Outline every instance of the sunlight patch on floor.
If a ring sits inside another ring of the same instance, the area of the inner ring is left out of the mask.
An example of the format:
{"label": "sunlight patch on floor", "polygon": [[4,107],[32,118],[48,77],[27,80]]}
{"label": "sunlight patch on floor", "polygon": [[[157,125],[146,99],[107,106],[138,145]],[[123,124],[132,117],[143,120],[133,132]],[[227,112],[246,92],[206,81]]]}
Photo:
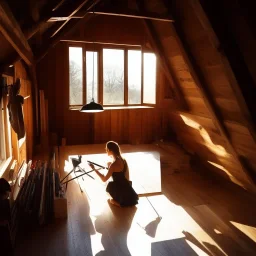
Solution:
{"label": "sunlight patch on floor", "polygon": [[[160,156],[159,152],[153,151],[143,152],[124,153],[122,154],[128,163],[130,176],[130,180],[132,180],[134,189],[136,190],[138,194],[150,193],[161,192],[161,175]],[[82,156],[80,167],[84,169],[87,172],[91,170],[87,162],[88,160],[98,164],[102,166],[106,166],[110,159],[106,154],[90,154]],[[78,158],[78,155],[71,155],[68,157],[69,161],[65,161],[64,170],[67,174],[73,167],[71,162],[71,158]],[[95,178],[95,180],[99,180],[95,173],[91,173],[89,174]],[[105,175],[107,172],[106,168],[99,171]]]}
{"label": "sunlight patch on floor", "polygon": [[[105,202],[104,210],[101,214],[104,220],[105,229],[112,233],[119,232],[127,233],[127,246],[130,253],[135,256],[146,255],[151,255],[151,249],[152,243],[173,240],[180,238],[185,238],[188,245],[194,250],[197,255],[210,255],[205,252],[207,250],[202,243],[206,242],[215,246],[221,251],[221,249],[193,219],[189,215],[181,206],[178,206],[169,201],[164,195],[160,195],[149,197],[148,199],[141,197],[136,212],[133,217],[129,230],[126,230],[122,225],[122,215],[115,217],[110,208],[112,207]],[[100,242],[102,229],[91,237],[93,252],[96,253],[104,250],[104,246]],[[194,243],[190,241],[189,236],[184,235],[184,229],[188,233],[193,235],[200,245]],[[90,202],[90,208],[92,209],[98,204],[95,197],[94,200]],[[121,209],[124,217],[126,211],[125,209]],[[91,213],[90,215],[93,221],[94,217]],[[95,230],[99,229],[99,227],[95,226]],[[161,221],[157,220],[160,215]],[[153,206],[158,213],[158,215],[153,208]]]}
{"label": "sunlight patch on floor", "polygon": [[[132,256],[152,255],[152,243],[168,241],[174,242],[184,239],[189,247],[198,255],[205,256],[207,251],[204,242],[216,247],[225,254],[209,235],[197,224],[184,208],[171,202],[164,194],[147,197],[143,196],[139,198],[139,203],[136,207],[130,208],[121,208],[111,205],[107,202],[106,183],[102,182],[94,172],[89,173],[93,178],[86,175],[74,180],[79,185],[85,196],[88,200],[90,209],[90,217],[95,229],[95,233],[91,235],[91,246],[94,255],[102,251],[111,254],[116,252],[111,252],[116,245],[120,247],[124,252],[129,252]],[[148,175],[144,172],[137,172],[136,175],[142,174],[133,182],[142,181],[146,184],[148,183],[147,188],[152,189],[154,181],[154,175],[150,175],[150,172],[147,168]],[[82,157],[81,167],[89,171],[86,159],[90,160],[105,166],[103,161],[100,162],[102,154],[90,155],[86,157]],[[160,164],[160,160],[152,155],[145,155],[139,152],[137,160],[133,162],[132,168],[140,166],[146,166],[145,162],[138,159],[148,158],[148,157]],[[73,166],[66,160],[65,167],[68,173]],[[101,170],[102,173],[106,174],[107,170]],[[77,156],[70,156],[69,159],[73,157],[77,158]],[[159,177],[161,176],[159,165]],[[74,172],[70,177],[74,177]],[[133,160],[135,159],[133,154]]]}

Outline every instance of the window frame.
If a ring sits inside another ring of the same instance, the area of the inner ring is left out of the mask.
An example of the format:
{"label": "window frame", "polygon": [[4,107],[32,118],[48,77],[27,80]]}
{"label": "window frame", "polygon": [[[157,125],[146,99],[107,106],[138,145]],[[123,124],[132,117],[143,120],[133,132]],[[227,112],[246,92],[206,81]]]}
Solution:
{"label": "window frame", "polygon": [[[3,93],[1,102],[0,103],[1,119],[0,125],[2,125],[2,127],[4,135],[3,141],[1,141],[0,150],[3,150],[4,156],[0,161],[0,178],[4,173],[6,169],[7,169],[11,162],[13,157],[12,146],[12,135],[11,126],[9,120],[9,114],[7,106],[8,104],[8,94],[4,93]],[[8,86],[10,83],[7,79],[11,77],[2,74],[1,77],[2,77],[6,78],[6,82]]]}
{"label": "window frame", "polygon": [[[138,108],[155,107],[158,102],[158,85],[157,87],[158,79],[158,66],[157,55],[156,58],[156,71],[155,99],[155,103],[143,103],[143,94],[144,86],[143,82],[144,70],[144,53],[149,53],[156,54],[152,51],[148,50],[144,51],[141,46],[108,44],[83,42],[77,43],[71,42],[67,44],[68,60],[68,67],[69,65],[69,47],[81,47],[83,56],[82,57],[82,69],[83,67],[82,76],[83,74],[82,81],[83,95],[82,99],[83,101],[82,105],[74,105],[70,105],[70,72],[68,72],[69,108],[71,110],[81,109],[81,106],[87,103],[86,101],[87,97],[86,82],[86,51],[92,51],[97,52],[98,80],[98,103],[102,104],[104,109],[108,109],[133,108]],[[107,104],[107,105],[103,105],[103,60],[103,49],[124,50],[124,104],[117,104],[113,105]],[[141,103],[135,104],[128,104],[128,50],[136,50],[141,51]]]}

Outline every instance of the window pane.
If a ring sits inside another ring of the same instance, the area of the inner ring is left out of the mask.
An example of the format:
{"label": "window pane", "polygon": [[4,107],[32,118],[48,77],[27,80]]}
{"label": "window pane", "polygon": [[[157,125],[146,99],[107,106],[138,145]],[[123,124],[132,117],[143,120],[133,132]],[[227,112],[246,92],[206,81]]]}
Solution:
{"label": "window pane", "polygon": [[155,54],[151,53],[144,53],[144,64],[143,62],[144,67],[143,82],[144,82],[143,91],[143,103],[147,103],[154,104],[156,103],[156,59]]}
{"label": "window pane", "polygon": [[82,105],[83,103],[83,88],[82,83],[83,79],[82,72],[82,48],[80,47],[69,47],[69,98],[69,104],[72,105]]}
{"label": "window pane", "polygon": [[108,49],[103,49],[103,77],[104,81],[103,88],[103,104],[106,105],[119,105],[124,104],[124,51],[122,50]]}
{"label": "window pane", "polygon": [[[12,156],[12,151],[11,136],[11,126],[9,121],[7,121],[7,128],[8,136],[9,142],[8,140],[9,152],[9,156],[7,157]],[[9,120],[9,111],[7,107],[6,108],[6,120]]]}
{"label": "window pane", "polygon": [[[86,103],[90,103],[93,97],[95,102],[98,102],[98,52],[86,51],[86,88],[87,96]],[[94,87],[93,89],[92,86],[94,83]],[[93,67],[93,62],[94,64],[94,70]],[[94,76],[94,81],[93,79]]]}
{"label": "window pane", "polygon": [[141,51],[132,50],[128,50],[128,104],[141,104]]}
{"label": "window pane", "polygon": [[[1,109],[0,114],[0,165],[2,161],[6,159],[5,148],[5,141],[4,124],[4,115],[3,117],[4,112],[2,111],[3,105],[3,99],[0,99],[0,111]],[[1,87],[0,89],[2,89]]]}

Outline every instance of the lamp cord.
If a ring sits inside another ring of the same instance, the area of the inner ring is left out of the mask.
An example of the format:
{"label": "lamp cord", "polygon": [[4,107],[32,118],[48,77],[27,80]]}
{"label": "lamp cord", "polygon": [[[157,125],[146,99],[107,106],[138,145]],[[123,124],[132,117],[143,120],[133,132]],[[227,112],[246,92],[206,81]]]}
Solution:
{"label": "lamp cord", "polygon": [[92,85],[92,100],[94,103],[94,46],[93,48],[93,72]]}
{"label": "lamp cord", "polygon": [[[94,61],[95,47],[95,43],[93,39],[93,71],[92,86],[92,100],[94,103]],[[94,23],[95,21],[95,4],[93,7],[93,11]]]}

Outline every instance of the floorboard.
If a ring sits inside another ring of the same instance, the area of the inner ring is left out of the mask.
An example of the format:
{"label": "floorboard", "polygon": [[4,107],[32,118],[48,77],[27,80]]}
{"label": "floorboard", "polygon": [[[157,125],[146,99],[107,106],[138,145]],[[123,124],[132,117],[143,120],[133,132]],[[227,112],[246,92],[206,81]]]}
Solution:
{"label": "floorboard", "polygon": [[[186,168],[179,168],[174,144],[172,148],[173,153],[168,160],[171,164],[161,162],[161,193],[148,196],[141,196],[137,207],[120,208],[109,204],[105,191],[106,185],[98,180],[94,180],[88,177],[80,178],[69,183],[67,192],[68,206],[68,218],[64,220],[57,220],[53,223],[22,236],[17,239],[15,255],[97,255],[116,256],[131,255],[135,256],[196,255],[256,255],[256,200],[249,194],[237,186],[227,182],[214,180],[201,176],[197,171]],[[79,148],[72,147],[73,154],[79,154]],[[160,157],[163,161],[162,155],[167,153],[159,148]],[[179,148],[177,148],[178,155],[182,154]],[[97,153],[97,148],[95,146],[93,153]]]}

